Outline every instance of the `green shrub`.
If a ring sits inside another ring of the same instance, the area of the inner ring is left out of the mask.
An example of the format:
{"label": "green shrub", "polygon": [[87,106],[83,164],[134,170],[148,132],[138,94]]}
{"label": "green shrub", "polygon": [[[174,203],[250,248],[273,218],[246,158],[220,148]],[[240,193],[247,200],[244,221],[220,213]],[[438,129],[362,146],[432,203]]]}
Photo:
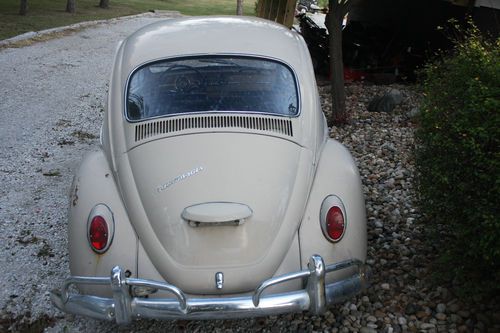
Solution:
{"label": "green shrub", "polygon": [[425,216],[428,229],[434,231],[436,246],[439,250],[441,274],[453,279],[464,296],[480,293],[500,293],[500,67],[500,39],[487,41],[483,38],[473,24],[459,39],[455,39],[453,52],[427,65],[422,71],[424,99],[417,132],[416,165],[420,207]]}

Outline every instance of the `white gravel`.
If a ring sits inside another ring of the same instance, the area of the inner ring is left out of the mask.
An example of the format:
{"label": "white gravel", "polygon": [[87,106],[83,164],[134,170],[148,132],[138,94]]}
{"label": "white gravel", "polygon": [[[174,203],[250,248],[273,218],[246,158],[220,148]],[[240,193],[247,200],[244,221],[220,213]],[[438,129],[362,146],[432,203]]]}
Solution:
{"label": "white gravel", "polygon": [[[169,14],[147,15],[101,23],[64,37],[16,49],[8,48],[0,50],[0,198],[0,331],[28,332],[105,332],[126,331],[155,332],[159,331],[230,332],[262,331],[267,332],[352,332],[479,332],[483,331],[500,332],[500,315],[497,304],[487,304],[471,308],[458,300],[444,287],[432,287],[427,282],[429,263],[436,251],[424,247],[418,213],[414,205],[412,146],[414,125],[408,118],[416,109],[415,93],[406,87],[398,86],[404,97],[402,104],[391,114],[366,112],[366,107],[372,97],[395,87],[352,85],[348,87],[348,106],[353,114],[353,124],[333,131],[332,135],[348,146],[358,163],[363,180],[367,205],[369,242],[367,263],[372,266],[374,273],[373,287],[364,294],[333,308],[320,318],[303,313],[244,320],[212,321],[140,321],[122,329],[113,324],[64,314],[54,308],[49,299],[49,290],[59,287],[69,272],[66,231],[67,193],[75,169],[85,153],[96,148],[112,61],[117,42],[143,25],[165,18]],[[321,87],[325,111],[329,112],[328,87]]]}
{"label": "white gravel", "polygon": [[9,328],[17,330],[38,323],[43,327],[46,320],[57,318],[56,330],[66,326],[78,331],[87,331],[99,324],[93,321],[81,320],[65,317],[50,304],[49,291],[57,287],[69,272],[66,237],[67,192],[74,172],[84,154],[96,147],[101,124],[105,97],[114,54],[117,43],[138,28],[169,16],[169,14],[147,14],[142,16],[102,23],[70,35],[20,48],[7,48],[0,51],[0,70],[1,74],[0,93],[0,231],[0,286],[0,331]]}

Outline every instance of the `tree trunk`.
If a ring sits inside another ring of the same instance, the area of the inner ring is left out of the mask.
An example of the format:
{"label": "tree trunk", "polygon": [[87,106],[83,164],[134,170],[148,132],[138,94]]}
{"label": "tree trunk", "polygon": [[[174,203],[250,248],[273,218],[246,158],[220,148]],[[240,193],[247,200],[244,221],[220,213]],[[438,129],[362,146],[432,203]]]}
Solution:
{"label": "tree trunk", "polygon": [[27,14],[28,8],[28,0],[20,0],[20,8],[19,15],[21,15],[23,16]]}
{"label": "tree trunk", "polygon": [[346,101],[344,82],[342,46],[342,21],[350,6],[350,0],[329,0],[329,19],[327,20],[329,35],[329,46],[331,87],[332,107],[332,113],[328,123],[331,125],[338,125],[347,123],[349,119],[349,115],[346,109],[345,99]]}
{"label": "tree trunk", "polygon": [[237,5],[236,14],[240,16],[243,15],[243,0],[237,0]]}
{"label": "tree trunk", "polygon": [[99,7],[104,9],[108,9],[109,7],[109,0],[100,0]]}
{"label": "tree trunk", "polygon": [[76,0],[67,0],[66,8],[66,12],[71,13],[75,13],[76,9]]}

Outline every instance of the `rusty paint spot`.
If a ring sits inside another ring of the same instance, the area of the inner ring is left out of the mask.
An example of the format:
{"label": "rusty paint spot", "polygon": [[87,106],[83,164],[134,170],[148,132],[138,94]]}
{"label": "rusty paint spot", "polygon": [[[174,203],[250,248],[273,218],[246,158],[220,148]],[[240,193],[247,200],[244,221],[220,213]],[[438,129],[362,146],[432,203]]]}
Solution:
{"label": "rusty paint spot", "polygon": [[78,201],[78,184],[76,184],[74,188],[74,189],[72,197],[72,205],[75,206],[77,205]]}
{"label": "rusty paint spot", "polygon": [[91,263],[94,265],[94,271],[93,276],[98,276],[98,270],[100,265],[101,257],[102,259],[102,254],[98,254],[92,251],[92,252],[95,256],[95,260]]}

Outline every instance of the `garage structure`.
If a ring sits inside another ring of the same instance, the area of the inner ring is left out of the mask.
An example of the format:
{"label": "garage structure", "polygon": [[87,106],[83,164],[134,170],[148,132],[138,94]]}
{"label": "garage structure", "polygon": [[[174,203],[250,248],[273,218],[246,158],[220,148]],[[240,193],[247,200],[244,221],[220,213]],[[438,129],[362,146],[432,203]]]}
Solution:
{"label": "garage structure", "polygon": [[296,0],[259,0],[257,4],[256,12],[257,16],[263,18],[271,20],[284,25],[290,28],[292,27],[294,19],[296,3]]}

